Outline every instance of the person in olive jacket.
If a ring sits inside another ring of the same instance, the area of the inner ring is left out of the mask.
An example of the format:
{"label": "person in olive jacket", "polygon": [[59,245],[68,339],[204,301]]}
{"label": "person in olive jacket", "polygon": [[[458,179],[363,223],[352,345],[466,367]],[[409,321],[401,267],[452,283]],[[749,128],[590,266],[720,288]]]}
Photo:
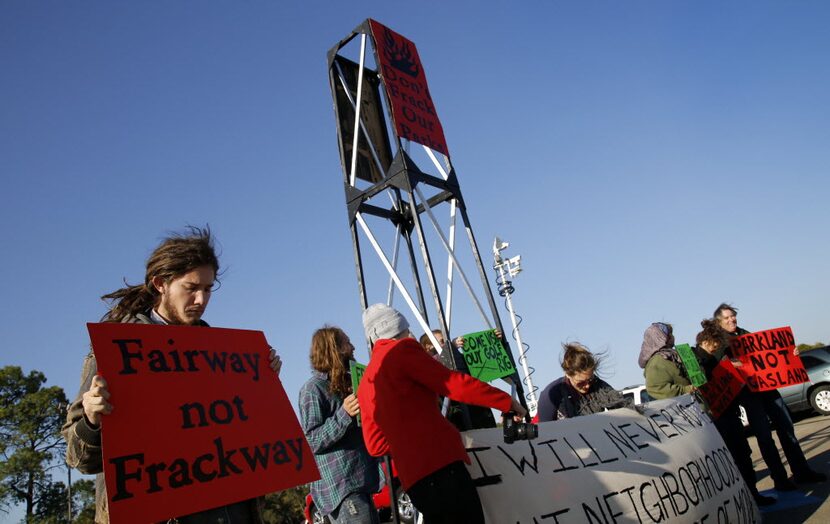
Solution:
{"label": "person in olive jacket", "polygon": [[674,347],[675,342],[671,325],[663,322],[653,323],[646,329],[638,360],[639,366],[644,369],[646,388],[649,395],[656,399],[663,399],[670,398],[693,392],[695,388],[691,383],[680,357]]}

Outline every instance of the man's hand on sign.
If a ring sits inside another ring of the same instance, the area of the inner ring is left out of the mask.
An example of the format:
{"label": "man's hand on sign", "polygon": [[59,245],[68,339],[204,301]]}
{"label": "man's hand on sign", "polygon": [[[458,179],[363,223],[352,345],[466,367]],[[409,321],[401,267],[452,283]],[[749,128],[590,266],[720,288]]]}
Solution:
{"label": "man's hand on sign", "polygon": [[100,425],[100,416],[103,414],[110,414],[114,408],[108,401],[110,395],[107,388],[107,384],[104,378],[99,376],[95,376],[92,381],[89,390],[82,395],[82,402],[85,416],[90,425],[97,427]]}
{"label": "man's hand on sign", "polygon": [[[459,336],[453,340],[453,345],[457,348],[461,348],[464,346],[465,340],[463,336]],[[495,329],[494,332],[495,336],[500,339],[503,339],[503,333],[499,329]]]}
{"label": "man's hand on sign", "polygon": [[351,416],[353,417],[359,414],[360,409],[356,395],[353,393],[346,397],[344,400],[342,408]]}
{"label": "man's hand on sign", "polygon": [[515,412],[514,420],[517,422],[521,422],[527,414],[526,410],[516,398],[511,398],[511,411]]}
{"label": "man's hand on sign", "polygon": [[275,349],[271,347],[269,357],[269,364],[271,368],[275,371],[278,377],[281,369],[282,363],[281,359],[277,354]]}
{"label": "man's hand on sign", "polygon": [[739,368],[743,366],[743,364],[740,360],[736,359],[731,359],[731,361],[734,367]]}

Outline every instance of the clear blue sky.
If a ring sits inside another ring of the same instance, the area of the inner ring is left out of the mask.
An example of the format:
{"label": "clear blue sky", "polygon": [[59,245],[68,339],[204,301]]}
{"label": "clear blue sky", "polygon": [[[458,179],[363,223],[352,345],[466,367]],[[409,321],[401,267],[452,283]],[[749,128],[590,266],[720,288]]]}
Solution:
{"label": "clear blue sky", "polygon": [[[1,364],[40,370],[74,397],[88,341],[85,322],[98,320],[106,309],[98,296],[142,279],[145,259],[166,231],[209,222],[220,242],[226,273],[205,317],[212,325],[263,330],[284,359],[283,381],[292,402],[309,373],[307,354],[311,332],[326,322],[343,326],[356,342],[359,360],[366,361],[326,65],[326,51],[366,17],[375,18],[417,43],[478,238],[484,248],[498,235],[511,242],[510,254],[522,254],[525,271],[515,281],[515,301],[540,387],[559,376],[560,342],[574,339],[610,354],[607,379],[618,388],[643,381],[636,359],[644,329],[653,321],[674,322],[679,341],[691,341],[701,320],[723,300],[739,306],[739,324],[752,330],[792,325],[798,342],[830,341],[827,298],[830,293],[827,199],[830,194],[830,8],[826,2],[499,2],[483,7],[481,2],[51,2],[7,1],[0,3],[0,167],[3,201],[0,211]],[[461,318],[456,335],[481,327]]]}

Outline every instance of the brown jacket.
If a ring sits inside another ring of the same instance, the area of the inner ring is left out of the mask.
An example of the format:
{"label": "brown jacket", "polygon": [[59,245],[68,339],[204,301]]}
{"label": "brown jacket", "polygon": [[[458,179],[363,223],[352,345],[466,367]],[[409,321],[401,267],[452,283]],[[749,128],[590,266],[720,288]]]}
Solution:
{"label": "brown jacket", "polygon": [[[82,401],[82,395],[89,390],[91,383],[97,372],[97,364],[93,353],[91,350],[84,360],[81,376],[81,384],[78,395],[69,408],[66,421],[61,431],[67,444],[66,459],[67,464],[85,474],[95,474],[96,503],[95,522],[101,524],[109,524],[108,501],[103,472],[101,440],[100,428],[92,427],[85,416]],[[261,512],[262,498],[257,498],[177,518],[171,518],[171,521],[186,524],[244,523],[253,522],[258,524],[262,522]],[[155,324],[148,313],[125,319],[125,323]]]}

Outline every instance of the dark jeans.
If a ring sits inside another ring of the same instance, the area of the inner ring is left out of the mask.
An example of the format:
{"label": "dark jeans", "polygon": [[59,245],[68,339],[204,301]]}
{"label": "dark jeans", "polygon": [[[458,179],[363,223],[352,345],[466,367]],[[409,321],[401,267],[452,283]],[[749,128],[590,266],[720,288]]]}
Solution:
{"label": "dark jeans", "polygon": [[334,524],[379,524],[379,519],[378,514],[370,495],[366,493],[352,493],[346,497],[334,511],[328,515],[330,521]]}
{"label": "dark jeans", "polygon": [[459,461],[450,464],[421,479],[407,491],[412,502],[418,511],[423,515],[425,524],[454,524],[458,523],[479,524],[484,524],[484,517],[478,493],[468,472],[463,462]]}
{"label": "dark jeans", "polygon": [[256,500],[249,500],[203,511],[193,514],[172,519],[180,524],[198,524],[211,523],[238,524],[255,522],[256,506]]}
{"label": "dark jeans", "polygon": [[772,428],[775,428],[781,448],[784,452],[793,475],[797,476],[807,474],[810,470],[802,450],[794,432],[793,423],[788,410],[781,396],[777,390],[753,393],[745,389],[740,395],[740,402],[745,408],[750,425],[756,437],[762,456],[768,467],[770,475],[774,482],[778,483],[787,482],[788,475],[779,455],[778,449],[772,437]]}
{"label": "dark jeans", "polygon": [[733,402],[721,415],[715,422],[715,426],[722,437],[735,462],[738,469],[748,488],[753,494],[757,493],[756,484],[756,476],[751,457],[751,450],[744,432],[739,416],[738,406],[737,402]]}

